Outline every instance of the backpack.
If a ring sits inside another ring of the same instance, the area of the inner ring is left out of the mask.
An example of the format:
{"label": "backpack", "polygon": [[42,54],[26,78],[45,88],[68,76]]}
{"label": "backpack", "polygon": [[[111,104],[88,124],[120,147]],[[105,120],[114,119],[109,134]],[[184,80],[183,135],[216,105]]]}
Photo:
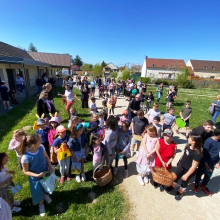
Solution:
{"label": "backpack", "polygon": [[215,106],[212,104],[208,109],[208,113],[211,114],[213,114],[215,110]]}

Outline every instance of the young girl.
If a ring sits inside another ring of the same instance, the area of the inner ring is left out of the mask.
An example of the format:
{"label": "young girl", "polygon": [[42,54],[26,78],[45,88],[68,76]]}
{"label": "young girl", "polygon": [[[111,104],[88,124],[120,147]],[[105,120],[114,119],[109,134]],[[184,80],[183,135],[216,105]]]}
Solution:
{"label": "young girl", "polygon": [[150,173],[151,172],[151,168],[155,166],[156,149],[155,147],[158,140],[157,133],[157,129],[152,124],[145,129],[144,134],[143,144],[141,149],[139,153],[135,162],[138,164],[136,164],[137,172],[139,173],[137,177],[139,183],[144,186],[145,183],[146,185],[149,181],[148,177],[147,177]]}
{"label": "young girl", "polygon": [[100,127],[104,127],[104,117],[105,113],[103,112],[102,111],[99,115],[99,117]]}
{"label": "young girl", "polygon": [[125,109],[122,113],[122,116],[120,117],[119,124],[122,125],[122,122],[125,121],[129,121],[128,115],[128,111],[126,110]]}
{"label": "young girl", "polygon": [[105,154],[105,145],[101,142],[101,138],[99,134],[94,134],[92,137],[92,143],[90,147],[92,149],[93,157],[93,171],[95,170],[97,166],[101,165],[100,168],[101,169],[104,164]]}
{"label": "young girl", "polygon": [[13,186],[14,184],[12,181],[11,173],[13,175],[16,173],[13,171],[8,171],[6,167],[4,166],[7,164],[8,160],[8,155],[5,153],[0,153],[0,197],[6,201],[11,208],[11,212],[14,213],[21,211],[21,209],[20,207],[16,207],[20,205],[20,202],[16,201],[14,201],[14,196],[10,194],[8,190],[9,188],[9,186]]}
{"label": "young girl", "polygon": [[90,133],[94,134],[97,133],[98,126],[100,125],[100,121],[98,119],[98,114],[97,113],[93,113],[92,116],[91,121],[89,123],[89,128],[91,129],[90,132]]}
{"label": "young girl", "polygon": [[154,99],[153,92],[152,94],[151,90],[146,98],[147,100],[146,111],[147,113],[150,109],[151,103]]}
{"label": "young girl", "polygon": [[27,136],[26,132],[21,129],[18,129],[14,131],[13,134],[13,139],[10,141],[8,149],[10,151],[15,150],[16,152],[17,159],[19,167],[19,169],[22,169],[21,160],[21,156],[18,150],[18,145],[19,147],[20,142],[24,136]]}
{"label": "young girl", "polygon": [[60,112],[61,111],[57,110],[56,111],[57,114],[54,116],[58,118],[59,125],[61,122],[62,122],[60,114]]}
{"label": "young girl", "polygon": [[69,120],[68,127],[70,130],[73,126],[77,126],[80,122],[78,121],[80,121],[78,117],[79,116],[73,116],[72,119]]}
{"label": "young girl", "polygon": [[114,111],[115,105],[116,104],[114,96],[111,96],[111,98],[109,102],[109,110],[110,108],[109,112],[110,116],[112,111],[113,115],[114,115]]}
{"label": "young girl", "polygon": [[54,171],[48,156],[47,155],[44,148],[41,144],[41,139],[40,135],[36,134],[34,134],[23,138],[19,146],[19,149],[22,155],[21,161],[23,169],[24,174],[28,176],[31,194],[33,205],[35,205],[39,204],[39,208],[40,214],[41,217],[45,216],[45,210],[44,203],[43,205],[44,199],[48,204],[52,201],[50,197],[46,194],[44,189],[40,183],[39,181],[45,176],[48,169],[51,175]]}
{"label": "young girl", "polygon": [[188,139],[188,143],[185,148],[183,153],[179,160],[177,168],[175,171],[177,178],[173,183],[172,186],[168,187],[166,190],[169,194],[172,190],[179,186],[177,181],[181,179],[181,183],[180,187],[176,193],[175,198],[177,201],[181,199],[187,187],[190,180],[191,179],[195,176],[197,167],[198,167],[202,154],[201,150],[202,146],[202,139],[200,135],[195,134],[191,134]]}
{"label": "young girl", "polygon": [[[176,150],[176,143],[172,140],[173,138],[173,134],[172,130],[168,129],[165,129],[163,133],[164,139],[159,139],[156,145],[156,153],[155,166],[158,167],[167,167],[165,168],[169,170],[173,167],[172,166],[171,164],[175,156]],[[161,193],[164,189],[164,186],[159,184],[155,182],[154,181],[154,187],[156,188],[160,185],[160,189]]]}
{"label": "young girl", "polygon": [[[75,128],[74,126],[71,133],[71,137],[69,141],[69,149],[71,153],[72,156],[71,159],[72,162],[80,162],[81,164],[81,171],[82,181],[86,181],[86,177],[84,171],[84,160],[86,157],[88,150],[88,141],[87,136],[83,131],[83,126],[80,122]],[[76,175],[76,181],[79,182],[80,182],[80,175]]]}
{"label": "young girl", "polygon": [[[60,151],[61,144],[62,145],[65,147],[67,147],[67,144],[69,140],[69,135],[66,134],[66,128],[64,126],[60,125],[56,128],[56,138],[53,142],[52,146],[55,153],[59,153],[57,152]],[[70,163],[70,157],[66,157],[66,158],[62,160],[58,160],[58,162],[60,166],[60,170],[61,176],[60,183],[64,183],[65,177],[65,176],[67,177],[67,181],[70,181],[71,179],[69,175]]]}
{"label": "young girl", "polygon": [[103,105],[102,111],[104,114],[104,120],[106,123],[106,121],[108,117],[108,112],[107,101],[103,100],[102,103],[102,107]]}
{"label": "young girl", "polygon": [[70,118],[70,121],[72,117],[77,116],[77,112],[75,108],[70,108],[69,120]]}
{"label": "young girl", "polygon": [[118,118],[114,116],[111,115],[107,120],[106,124],[106,128],[108,129],[107,133],[103,142],[107,149],[106,153],[105,151],[105,156],[106,164],[111,167],[112,167],[112,164],[115,157],[115,149],[118,139]]}
{"label": "young girl", "polygon": [[114,93],[113,97],[114,97],[115,102],[115,106],[116,106],[117,100],[117,93]]}
{"label": "young girl", "polygon": [[118,163],[120,155],[121,156],[123,156],[124,165],[125,173],[125,178],[128,177],[128,172],[127,161],[128,153],[130,145],[131,139],[131,131],[127,129],[129,129],[129,121],[123,121],[121,125],[121,128],[118,133],[118,141],[116,145],[116,156],[115,163],[114,174],[118,173],[117,172]]}

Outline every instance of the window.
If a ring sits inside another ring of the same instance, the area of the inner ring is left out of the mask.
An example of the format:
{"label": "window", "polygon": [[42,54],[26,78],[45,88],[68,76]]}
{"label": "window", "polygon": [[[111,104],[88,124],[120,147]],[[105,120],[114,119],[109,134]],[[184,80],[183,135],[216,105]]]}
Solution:
{"label": "window", "polygon": [[163,66],[164,67],[165,67],[164,63]]}
{"label": "window", "polygon": [[152,66],[155,66],[155,64],[152,64]]}
{"label": "window", "polygon": [[212,69],[215,70],[215,67],[213,65]]}
{"label": "window", "polygon": [[208,69],[207,65],[206,67],[205,65],[205,69]]}

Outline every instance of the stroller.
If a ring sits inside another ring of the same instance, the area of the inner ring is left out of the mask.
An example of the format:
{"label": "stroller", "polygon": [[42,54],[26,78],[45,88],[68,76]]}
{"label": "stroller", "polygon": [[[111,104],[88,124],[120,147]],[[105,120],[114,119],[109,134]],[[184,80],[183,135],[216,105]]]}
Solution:
{"label": "stroller", "polygon": [[102,84],[99,89],[99,98],[103,97],[104,93],[104,86]]}

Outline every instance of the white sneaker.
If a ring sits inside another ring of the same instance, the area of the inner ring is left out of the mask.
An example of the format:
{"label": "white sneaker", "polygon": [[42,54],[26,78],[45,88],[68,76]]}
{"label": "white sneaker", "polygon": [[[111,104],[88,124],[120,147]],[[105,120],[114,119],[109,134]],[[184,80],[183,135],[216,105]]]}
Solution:
{"label": "white sneaker", "polygon": [[131,150],[130,156],[133,157],[134,151]]}
{"label": "white sneaker", "polygon": [[129,177],[128,176],[128,170],[125,170],[125,178]]}
{"label": "white sneaker", "polygon": [[14,107],[9,106],[11,107],[8,107],[8,109],[12,109]]}
{"label": "white sneaker", "polygon": [[81,177],[82,181],[86,181],[86,178],[85,173],[83,173],[81,174],[82,178]]}
{"label": "white sneaker", "polygon": [[117,169],[119,168],[115,167],[113,171],[114,175],[118,174],[117,173]]}
{"label": "white sneaker", "polygon": [[45,202],[48,204],[52,202],[52,200],[47,194],[44,198]]}
{"label": "white sneaker", "polygon": [[82,181],[80,179],[80,175],[76,175],[76,182],[80,183],[78,182]]}
{"label": "white sneaker", "polygon": [[138,156],[139,152],[140,151],[136,151],[136,156]]}
{"label": "white sneaker", "polygon": [[18,201],[14,201],[12,205],[13,206],[20,206],[21,203]]}
{"label": "white sneaker", "polygon": [[42,217],[44,217],[46,213],[45,212],[45,208],[44,203],[43,205],[39,205],[39,210],[41,218]]}
{"label": "white sneaker", "polygon": [[137,176],[137,179],[140,184],[140,185],[144,186],[145,185],[142,177],[141,176]]}
{"label": "white sneaker", "polygon": [[21,211],[21,208],[20,207],[14,206],[11,210],[12,213],[17,213]]}
{"label": "white sneaker", "polygon": [[149,180],[147,176],[144,177],[144,182],[145,184],[149,183]]}

